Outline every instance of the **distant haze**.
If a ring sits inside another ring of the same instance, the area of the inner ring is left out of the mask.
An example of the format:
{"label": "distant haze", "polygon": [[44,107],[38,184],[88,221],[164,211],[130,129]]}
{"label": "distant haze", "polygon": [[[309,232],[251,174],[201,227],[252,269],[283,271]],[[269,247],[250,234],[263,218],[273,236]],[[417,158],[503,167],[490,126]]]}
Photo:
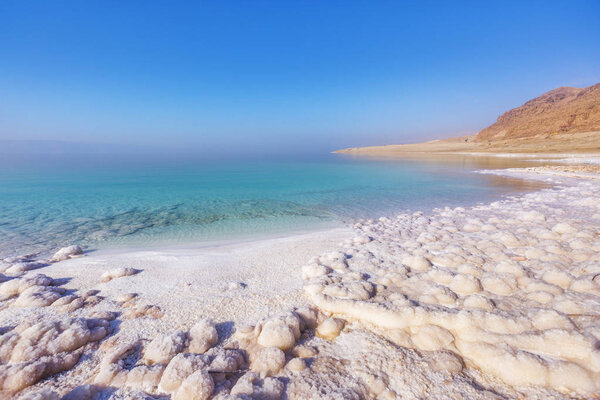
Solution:
{"label": "distant haze", "polygon": [[600,81],[600,1],[542,2],[333,2],[151,2],[7,1],[0,4],[0,141],[0,152],[101,153],[149,151],[219,155],[252,154],[323,154],[339,148],[420,141],[475,133],[495,122],[501,113],[558,86],[585,87]]}

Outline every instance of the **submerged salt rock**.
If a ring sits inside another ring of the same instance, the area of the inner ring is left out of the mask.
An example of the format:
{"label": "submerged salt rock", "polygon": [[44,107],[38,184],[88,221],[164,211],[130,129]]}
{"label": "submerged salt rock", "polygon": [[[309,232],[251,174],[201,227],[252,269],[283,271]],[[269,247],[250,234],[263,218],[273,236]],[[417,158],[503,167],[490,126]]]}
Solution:
{"label": "submerged salt rock", "polygon": [[178,353],[182,352],[185,348],[187,340],[187,335],[183,332],[176,332],[171,334],[158,336],[149,343],[144,352],[144,360],[148,362],[150,365],[155,364],[163,364],[167,363]]}
{"label": "submerged salt rock", "polygon": [[263,377],[274,375],[278,373],[285,365],[285,355],[283,351],[276,347],[268,347],[260,350],[251,364],[251,370],[258,373]]}
{"label": "submerged salt rock", "polygon": [[183,382],[173,396],[173,400],[205,400],[211,397],[215,387],[213,380],[209,373],[205,369],[200,369],[188,376]]}
{"label": "submerged salt rock", "polygon": [[139,272],[139,271],[133,268],[127,267],[120,267],[104,272],[101,276],[101,281],[103,282],[107,282],[113,279],[133,275]]}
{"label": "submerged salt rock", "polygon": [[159,391],[170,394],[178,390],[185,379],[197,370],[204,369],[208,366],[209,360],[207,356],[198,354],[187,354],[179,353],[169,363],[164,371],[159,384]]}
{"label": "submerged salt rock", "polygon": [[54,262],[63,261],[74,257],[83,254],[83,250],[78,245],[71,245],[73,246],[64,247],[57,251],[52,257],[49,261]]}
{"label": "submerged salt rock", "polygon": [[189,333],[190,342],[189,345],[189,351],[195,353],[202,354],[215,345],[218,341],[218,333],[214,324],[210,319],[201,319],[192,327]]}

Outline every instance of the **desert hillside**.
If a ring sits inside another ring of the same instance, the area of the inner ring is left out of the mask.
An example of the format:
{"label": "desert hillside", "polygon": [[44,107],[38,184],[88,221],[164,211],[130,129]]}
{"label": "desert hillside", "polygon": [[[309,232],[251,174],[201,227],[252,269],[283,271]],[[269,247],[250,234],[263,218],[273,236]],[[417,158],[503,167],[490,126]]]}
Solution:
{"label": "desert hillside", "polygon": [[586,88],[561,87],[550,91],[502,114],[494,124],[483,130],[476,136],[476,141],[491,141],[553,135],[557,134],[600,131],[600,83]]}
{"label": "desert hillside", "polygon": [[336,151],[336,153],[392,156],[410,153],[457,153],[461,152],[558,153],[562,152],[583,153],[600,153],[600,83],[586,88],[560,87],[546,93],[502,114],[494,124],[484,129],[476,135],[431,141],[424,143],[351,148]]}

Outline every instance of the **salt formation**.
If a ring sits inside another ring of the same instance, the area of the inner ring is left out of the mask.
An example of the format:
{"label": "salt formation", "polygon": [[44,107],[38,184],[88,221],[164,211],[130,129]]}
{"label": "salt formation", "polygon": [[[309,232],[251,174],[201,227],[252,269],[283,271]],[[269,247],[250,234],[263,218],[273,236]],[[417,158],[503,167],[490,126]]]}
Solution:
{"label": "salt formation", "polygon": [[114,269],[104,272],[101,276],[101,281],[103,282],[107,282],[113,279],[114,279],[127,276],[131,276],[139,272],[138,270],[132,268],[126,267],[120,267],[115,269]]}
{"label": "salt formation", "polygon": [[[35,259],[37,255],[33,254],[23,255],[24,256],[11,257],[0,260],[0,273],[2,273],[11,276],[19,276],[25,273],[25,272],[44,267],[48,265],[47,263]],[[0,279],[0,283],[1,282],[7,279]]]}
{"label": "salt formation", "polygon": [[10,301],[6,303],[13,307],[44,307],[53,304],[60,299],[65,292],[65,289],[55,286],[58,283],[46,275],[40,274],[34,275],[26,275],[8,280],[0,284],[0,301]]}
{"label": "salt formation", "polygon": [[35,383],[39,380],[71,368],[78,362],[82,350],[87,344],[101,340],[109,334],[110,330],[109,321],[105,319],[92,319],[69,318],[56,320],[45,320],[38,323],[24,322],[0,336],[0,362],[3,366],[0,370],[0,393],[11,394]]}
{"label": "salt formation", "polygon": [[67,247],[62,248],[53,255],[50,260],[52,262],[57,262],[66,260],[83,254],[83,250],[78,245],[72,245]]}
{"label": "salt formation", "polygon": [[[357,239],[345,242],[343,252],[329,253],[312,261],[302,269],[305,293],[322,312],[374,327],[390,340],[401,346],[427,351],[446,352],[441,367],[453,371],[461,370],[464,364],[516,386],[540,385],[566,392],[590,393],[600,389],[600,323],[597,317],[600,301],[600,240],[597,223],[588,222],[588,214],[599,207],[599,202],[574,203],[583,190],[594,198],[600,198],[600,186],[585,181],[576,187],[546,190],[470,209],[459,208],[435,210],[430,216],[422,213],[403,214],[394,219],[358,222],[355,227],[368,241]],[[318,336],[333,338],[339,331],[331,317],[317,327]]]}
{"label": "salt formation", "polygon": [[127,319],[135,319],[148,316],[157,319],[161,318],[163,316],[163,312],[160,307],[142,302],[139,301],[137,293],[129,293],[118,296],[117,300],[125,310],[124,309],[123,316]]}
{"label": "salt formation", "polygon": [[[145,345],[142,341],[121,344],[117,338],[107,341],[103,346],[104,356],[101,361],[99,371],[93,381],[95,386],[99,388],[117,387],[154,394],[168,394],[174,399],[208,399],[215,391],[228,392],[233,385],[227,378],[232,374],[236,375],[247,364],[242,350],[213,347],[217,340],[214,324],[208,320],[202,319],[188,332],[180,331],[158,336]],[[195,353],[193,349],[201,349],[205,354]]]}

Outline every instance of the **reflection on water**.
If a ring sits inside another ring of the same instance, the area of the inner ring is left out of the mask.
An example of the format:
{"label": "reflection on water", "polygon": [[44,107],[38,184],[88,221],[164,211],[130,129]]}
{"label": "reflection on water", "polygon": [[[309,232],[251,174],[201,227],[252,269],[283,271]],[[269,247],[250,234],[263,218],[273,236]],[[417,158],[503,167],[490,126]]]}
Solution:
{"label": "reflection on water", "polygon": [[426,210],[434,207],[468,205],[495,200],[506,194],[532,190],[546,186],[539,182],[472,173],[475,169],[516,167],[530,165],[519,159],[458,155],[434,155],[389,159],[340,156],[298,161],[235,161],[219,163],[194,160],[152,159],[135,160],[111,157],[109,161],[104,158],[37,160],[9,164],[5,159],[0,172],[0,256],[52,250],[63,245],[75,243],[90,247],[137,243],[175,242],[253,237],[281,232],[330,226],[358,218],[392,215],[405,210]]}

